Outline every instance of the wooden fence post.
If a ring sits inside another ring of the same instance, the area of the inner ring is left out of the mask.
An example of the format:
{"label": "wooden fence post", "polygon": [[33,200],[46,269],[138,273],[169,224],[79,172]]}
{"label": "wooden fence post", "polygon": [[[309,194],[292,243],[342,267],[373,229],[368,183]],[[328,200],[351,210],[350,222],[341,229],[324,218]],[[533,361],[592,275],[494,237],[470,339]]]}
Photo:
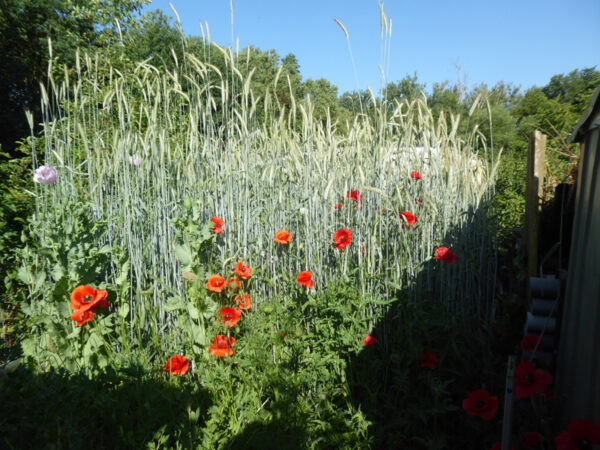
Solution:
{"label": "wooden fence post", "polygon": [[528,259],[528,272],[530,277],[534,277],[539,276],[538,259],[539,214],[541,201],[543,193],[545,170],[546,135],[536,130],[531,133],[528,148],[527,176],[526,185],[526,236]]}

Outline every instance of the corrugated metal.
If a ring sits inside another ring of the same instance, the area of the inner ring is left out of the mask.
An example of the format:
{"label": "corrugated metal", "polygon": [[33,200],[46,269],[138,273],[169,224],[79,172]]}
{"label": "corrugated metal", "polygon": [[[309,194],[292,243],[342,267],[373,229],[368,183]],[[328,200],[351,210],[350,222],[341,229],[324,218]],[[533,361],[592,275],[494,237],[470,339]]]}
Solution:
{"label": "corrugated metal", "polygon": [[564,401],[562,421],[567,422],[573,419],[585,419],[600,425],[600,139],[600,99],[598,95],[599,89],[594,97],[594,102],[574,132],[573,140],[583,142],[577,180],[577,192],[567,285],[563,309],[556,382],[557,393]]}

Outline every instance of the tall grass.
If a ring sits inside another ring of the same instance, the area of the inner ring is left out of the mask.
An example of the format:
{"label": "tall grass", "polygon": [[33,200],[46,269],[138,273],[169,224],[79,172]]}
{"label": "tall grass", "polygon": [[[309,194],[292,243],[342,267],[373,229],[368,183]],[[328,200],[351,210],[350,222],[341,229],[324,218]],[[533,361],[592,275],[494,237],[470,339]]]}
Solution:
{"label": "tall grass", "polygon": [[[245,55],[211,44],[226,57],[227,73],[188,52],[171,73],[141,61],[132,72],[121,72],[116,64],[98,57],[77,57],[77,68],[58,77],[54,67],[48,91],[43,94],[45,163],[58,167],[59,177],[54,186],[37,186],[37,216],[50,230],[58,214],[68,220],[68,205],[74,198],[92,202],[93,220],[106,220],[108,232],[97,245],[123,249],[121,256],[109,254],[112,270],[106,282],[114,285],[124,269],[131,286],[122,302],[129,302],[131,334],[137,317],[155,317],[143,323],[161,336],[168,334],[175,323],[164,305],[174,296],[189,301],[176,247],[189,245],[189,232],[178,236],[175,224],[195,207],[198,230],[214,215],[225,219],[225,234],[219,238],[218,257],[203,263],[226,276],[239,259],[254,269],[253,304],[258,308],[271,301],[287,301],[296,290],[295,277],[302,270],[313,271],[316,291],[332,280],[349,279],[371,298],[394,299],[400,291],[407,301],[441,300],[453,313],[479,317],[488,322],[493,316],[496,260],[494,251],[495,225],[491,203],[495,175],[494,162],[477,130],[463,140],[456,134],[460,117],[435,118],[424,100],[383,105],[378,101],[369,113],[356,115],[346,135],[339,132],[340,124],[315,120],[310,100],[292,98],[292,111],[280,107],[272,85],[264,98],[258,98],[251,89],[251,75]],[[352,230],[352,244],[342,252],[333,247],[332,235],[339,227]],[[437,247],[451,247],[460,259],[451,266],[431,260]],[[272,241],[277,230],[286,229],[295,236],[291,246],[284,250]],[[398,213],[407,210],[419,217],[416,226],[405,229]],[[363,197],[362,203],[345,198],[348,191],[358,189]],[[365,308],[364,315],[371,318],[380,307],[375,302]],[[412,170],[424,175],[419,182],[410,178]],[[142,165],[134,166],[130,160],[139,156]],[[40,270],[52,271],[39,259]],[[258,121],[260,107],[266,119]]]}

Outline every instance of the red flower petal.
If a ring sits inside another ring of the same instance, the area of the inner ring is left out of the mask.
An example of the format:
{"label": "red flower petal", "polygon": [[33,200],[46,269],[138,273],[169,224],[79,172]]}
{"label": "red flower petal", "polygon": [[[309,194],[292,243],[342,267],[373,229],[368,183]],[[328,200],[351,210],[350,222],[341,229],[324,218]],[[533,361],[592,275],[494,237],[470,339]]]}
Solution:
{"label": "red flower petal", "polygon": [[172,375],[177,375],[181,376],[186,374],[189,368],[189,361],[185,356],[181,355],[175,355],[170,358],[166,362],[162,369],[168,372]]}
{"label": "red flower petal", "polygon": [[309,288],[312,288],[314,285],[312,278],[312,273],[309,271],[302,271],[298,276],[296,281],[300,284]]}
{"label": "red flower petal", "polygon": [[569,424],[568,428],[569,432],[573,435],[575,439],[584,439],[588,440],[591,444],[600,444],[600,427],[594,423],[584,420],[572,420]]}
{"label": "red flower petal", "polygon": [[363,345],[367,347],[370,346],[375,345],[377,342],[375,338],[371,335],[368,333],[365,337],[363,343]]}
{"label": "red flower petal", "polygon": [[351,243],[352,237],[352,232],[348,229],[340,229],[334,233],[333,238],[335,245],[337,249],[342,250]]}

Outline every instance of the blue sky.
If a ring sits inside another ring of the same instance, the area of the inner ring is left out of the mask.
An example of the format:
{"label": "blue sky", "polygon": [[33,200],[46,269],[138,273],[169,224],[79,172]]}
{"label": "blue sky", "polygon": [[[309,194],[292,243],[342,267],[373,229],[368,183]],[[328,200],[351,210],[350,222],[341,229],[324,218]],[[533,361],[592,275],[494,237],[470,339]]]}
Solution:
{"label": "blue sky", "polygon": [[[293,52],[298,59],[303,78],[326,78],[339,87],[339,94],[357,88],[347,43],[343,32],[334,21],[335,16],[343,22],[349,34],[360,89],[370,86],[376,91],[381,85],[380,65],[386,61],[386,80],[396,81],[416,72],[419,80],[430,88],[434,82],[457,82],[459,73],[467,87],[485,83],[492,85],[499,81],[509,82],[524,88],[546,85],[552,76],[585,67],[600,66],[600,0],[431,0],[427,1],[399,0],[384,2],[384,10],[392,25],[389,58],[383,59],[378,0],[304,0],[300,1],[272,0],[234,0],[233,44],[239,37],[240,49],[250,44],[265,50],[274,49],[281,57]],[[225,46],[232,46],[230,0],[170,0],[179,14],[185,35],[201,35],[199,22],[208,23],[212,41]],[[143,10],[160,9],[174,17],[167,0],[154,0]]]}

